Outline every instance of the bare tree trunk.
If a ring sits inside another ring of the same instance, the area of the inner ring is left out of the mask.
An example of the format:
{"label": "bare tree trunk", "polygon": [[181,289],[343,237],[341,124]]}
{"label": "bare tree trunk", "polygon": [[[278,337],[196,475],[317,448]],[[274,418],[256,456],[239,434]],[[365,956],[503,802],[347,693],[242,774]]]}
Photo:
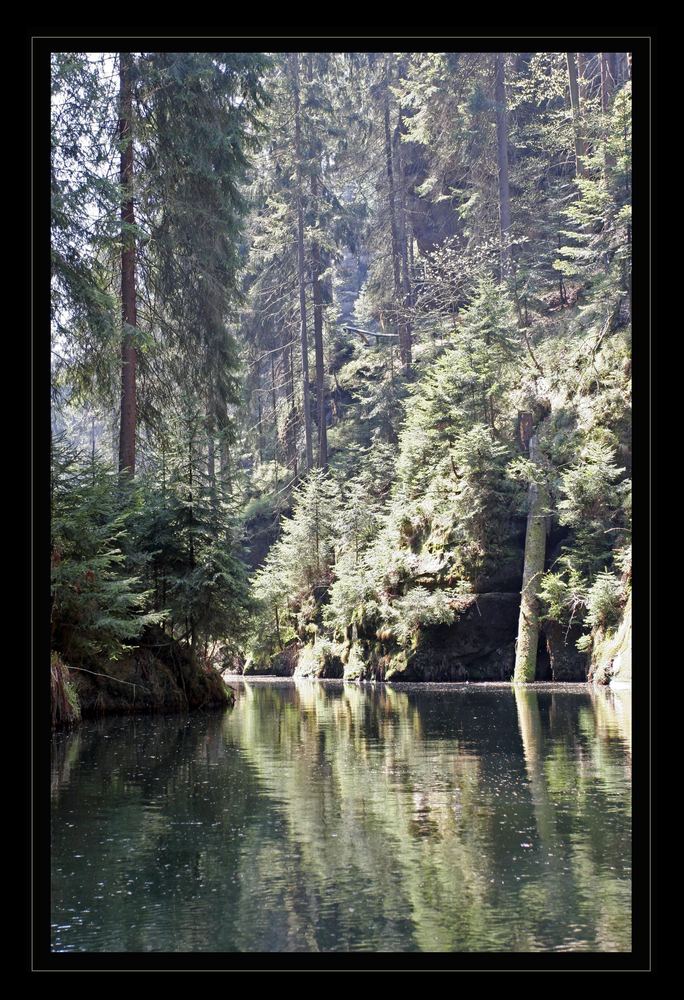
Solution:
{"label": "bare tree trunk", "polygon": [[[608,140],[610,132],[608,117],[610,113],[610,99],[615,87],[615,82],[616,72],[614,58],[614,54],[604,53],[600,53],[601,67],[601,100],[602,110],[604,117],[604,139]],[[615,159],[613,155],[606,150],[604,158],[605,166],[606,170],[612,169],[615,165]],[[611,55],[613,60],[611,66]]]}
{"label": "bare tree trunk", "polygon": [[214,400],[210,382],[210,384],[207,390],[206,407],[206,432],[207,454],[207,474],[212,502],[215,505],[217,501],[215,446],[215,434],[216,428]]}
{"label": "bare tree trunk", "polygon": [[133,194],[134,154],[132,127],[132,54],[120,52],[120,102],[119,139],[121,148],[120,159],[120,180],[122,191],[121,220],[122,226],[121,281],[122,317],[122,350],[121,401],[119,447],[119,471],[135,475],[137,410],[136,383],[137,352],[135,344],[135,329],[137,325],[135,259],[135,236],[131,228],[135,223]]}
{"label": "bare tree trunk", "polygon": [[501,248],[501,280],[504,281],[512,273],[512,258],[510,240],[511,215],[508,164],[508,136],[505,80],[504,53],[497,53],[495,57],[495,93],[497,133],[499,195],[500,236]]}
{"label": "bare tree trunk", "polygon": [[[546,512],[548,501],[547,493],[544,487],[533,482],[529,485],[528,498],[528,512],[520,611],[516,649],[514,683],[529,683],[535,680],[539,632],[539,601],[538,594],[545,563],[547,519]],[[540,465],[537,431],[529,440],[529,457],[535,464]]]}
{"label": "bare tree trunk", "polygon": [[[323,298],[321,284],[321,275],[323,271],[320,244],[313,238],[311,247],[312,267],[312,291],[314,314],[315,376],[316,384],[318,441],[319,445],[318,463],[319,467],[325,469],[328,463],[326,413],[323,335]],[[315,151],[312,151],[312,158],[311,181],[311,193],[313,206],[317,219],[319,214],[319,179],[318,174],[319,164]],[[310,84],[313,80],[313,55],[309,54],[307,62],[307,78]]]}
{"label": "bare tree trunk", "polygon": [[298,270],[300,309],[300,327],[302,370],[303,400],[307,472],[313,467],[313,458],[309,382],[308,345],[306,313],[306,297],[305,274],[303,198],[301,165],[302,159],[301,117],[299,74],[299,53],[294,53],[291,57],[292,70],[295,130],[296,181],[298,235],[297,236]]}
{"label": "bare tree trunk", "polygon": [[612,82],[612,91],[616,90],[618,85],[618,54],[614,52],[606,54],[606,58],[610,77]]}
{"label": "bare tree trunk", "polygon": [[566,53],[567,61],[570,97],[572,112],[575,147],[576,176],[586,176],[585,158],[586,154],[586,148],[584,140],[581,135],[581,112],[579,92],[578,87],[577,70],[574,53]]}
{"label": "bare tree trunk", "polygon": [[578,92],[579,96],[580,106],[584,106],[588,97],[589,83],[587,53],[577,53]]}
{"label": "bare tree trunk", "polygon": [[289,360],[287,368],[289,378],[287,391],[290,402],[290,411],[286,420],[285,431],[286,451],[288,464],[293,470],[293,478],[297,480],[298,472],[297,447],[297,416],[295,400],[295,391],[293,349],[291,345],[288,352]]}
{"label": "bare tree trunk", "polygon": [[399,234],[397,219],[395,183],[392,150],[392,138],[390,126],[389,89],[389,62],[386,58],[385,66],[384,111],[385,154],[388,183],[388,200],[390,223],[392,259],[395,301],[395,307],[393,311],[394,320],[398,328],[401,361],[406,371],[411,367],[411,329],[400,315],[397,319],[399,311],[398,304],[403,304],[404,292],[401,275],[401,254]]}
{"label": "bare tree trunk", "polygon": [[[408,221],[407,200],[407,188],[405,164],[405,154],[402,150],[401,136],[405,130],[401,119],[395,133],[397,158],[397,162],[401,184],[399,195],[399,235],[401,258],[401,277],[404,309],[412,305],[411,273],[409,269],[409,246],[410,240],[409,233],[410,229]],[[410,322],[406,319],[408,325],[410,330]]]}
{"label": "bare tree trunk", "polygon": [[274,358],[274,354],[272,351],[270,355],[272,400],[274,431],[274,459],[275,481],[275,491],[278,492],[278,448],[279,434],[277,408],[276,375],[276,371]]}
{"label": "bare tree trunk", "polygon": [[216,476],[215,451],[215,444],[213,434],[213,428],[207,428],[207,474],[212,492],[215,488]]}
{"label": "bare tree trunk", "polygon": [[[231,498],[233,485],[231,464],[230,445],[225,433],[221,436],[220,447],[220,471],[222,487],[227,497]],[[226,413],[224,427],[226,427],[228,418]]]}
{"label": "bare tree trunk", "polygon": [[263,464],[263,447],[264,443],[263,434],[263,425],[262,420],[263,416],[262,411],[261,397],[258,373],[257,374],[257,414],[258,418],[257,425],[257,441],[259,460],[260,465]]}
{"label": "bare tree trunk", "polygon": [[[320,247],[315,241],[312,245],[312,265],[314,320],[314,331],[316,378],[319,457],[318,466],[324,469],[328,467],[325,385],[323,334],[323,300],[320,282],[320,276],[322,271]],[[312,178],[312,194],[315,189],[314,182],[315,178]]]}

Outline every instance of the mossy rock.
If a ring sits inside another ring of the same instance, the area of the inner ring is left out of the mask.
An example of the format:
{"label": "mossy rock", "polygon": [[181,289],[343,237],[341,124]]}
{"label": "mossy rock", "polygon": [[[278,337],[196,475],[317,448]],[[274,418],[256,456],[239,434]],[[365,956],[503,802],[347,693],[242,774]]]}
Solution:
{"label": "mossy rock", "polygon": [[[579,651],[576,644],[582,633],[581,627],[577,626],[568,627],[554,621],[547,620],[542,623],[542,636],[546,654],[548,658],[551,681],[568,682],[583,682],[587,680],[589,665],[589,658],[586,652]],[[538,680],[540,665],[538,660]]]}
{"label": "mossy rock", "polygon": [[260,656],[250,657],[246,660],[243,670],[244,676],[266,676],[291,677],[294,673],[301,645],[298,641],[294,641],[279,651],[270,655],[264,654]]}
{"label": "mossy rock", "polygon": [[389,643],[380,656],[377,650],[372,651],[371,664],[366,666],[366,675],[381,675],[386,681],[449,682],[509,680],[513,672],[515,660],[515,644],[519,606],[519,594],[496,593],[465,596],[459,599],[454,609],[455,615],[453,623],[416,628],[402,649]]}
{"label": "mossy rock", "polygon": [[391,654],[383,643],[358,640],[352,644],[348,651],[344,669],[344,679],[350,681],[358,681],[362,680],[383,681],[387,680],[387,671],[391,664]]}
{"label": "mossy rock", "polygon": [[79,699],[83,716],[145,712],[183,711],[216,706],[228,706],[234,702],[234,694],[214,668],[200,663],[187,648],[157,627],[146,630],[140,645],[123,658],[117,661],[93,659],[74,666],[70,675]]}
{"label": "mossy rock", "polygon": [[593,638],[589,679],[598,684],[619,683],[630,684],[632,679],[632,658],[631,654],[632,632],[631,595],[630,595],[618,628],[610,633],[598,632]]}
{"label": "mossy rock", "polygon": [[343,677],[345,668],[342,658],[342,647],[335,644],[323,641],[319,641],[303,647],[299,652],[293,676],[323,679],[337,679]]}
{"label": "mossy rock", "polygon": [[394,655],[387,657],[385,675],[385,680],[390,681],[395,680],[405,680],[406,676],[409,671],[410,654],[402,650]]}
{"label": "mossy rock", "polygon": [[53,652],[51,656],[51,720],[54,728],[74,725],[80,721],[82,712],[79,697],[68,667],[57,653]]}

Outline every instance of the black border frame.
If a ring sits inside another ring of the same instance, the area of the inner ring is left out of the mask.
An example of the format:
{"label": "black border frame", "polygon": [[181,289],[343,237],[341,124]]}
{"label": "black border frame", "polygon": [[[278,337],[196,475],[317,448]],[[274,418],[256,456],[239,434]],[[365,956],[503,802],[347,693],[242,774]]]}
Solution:
{"label": "black border frame", "polygon": [[[428,36],[399,31],[393,35],[373,30],[365,36],[348,29],[312,28],[296,35],[284,28],[268,35],[256,27],[220,28],[145,28],[62,28],[39,26],[27,30],[29,153],[28,185],[31,216],[29,243],[29,290],[31,326],[28,355],[30,377],[28,418],[31,492],[28,506],[32,588],[30,596],[31,660],[27,703],[29,819],[28,856],[30,889],[27,966],[29,972],[124,971],[577,971],[654,971],[656,950],[652,846],[655,761],[651,736],[655,701],[651,674],[654,635],[651,626],[653,571],[651,547],[651,510],[654,498],[653,445],[657,438],[652,396],[657,359],[653,358],[651,328],[656,319],[654,221],[652,210],[652,169],[657,101],[657,35],[654,27],[542,29],[510,29],[439,27]],[[636,416],[633,443],[634,499],[634,659],[637,664],[632,688],[634,723],[634,813],[633,950],[628,953],[103,953],[54,954],[50,950],[50,833],[49,820],[50,706],[44,663],[49,660],[49,460],[50,423],[49,304],[49,58],[51,51],[202,50],[214,50],[219,39],[238,51],[449,51],[452,41],[459,51],[489,51],[508,50],[534,51],[585,50],[629,51],[633,52],[634,173],[633,387]]]}

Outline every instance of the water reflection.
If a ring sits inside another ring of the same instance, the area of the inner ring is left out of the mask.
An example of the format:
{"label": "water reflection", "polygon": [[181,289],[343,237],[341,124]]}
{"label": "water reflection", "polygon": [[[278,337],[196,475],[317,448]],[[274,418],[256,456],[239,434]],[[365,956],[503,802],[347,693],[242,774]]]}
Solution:
{"label": "water reflection", "polygon": [[403,689],[305,682],[240,684],[236,706],[229,713],[162,719],[110,719],[55,737],[53,760],[53,947],[60,950],[157,951],[301,951],[630,950],[630,732],[626,699],[609,692],[545,692],[407,686]]}

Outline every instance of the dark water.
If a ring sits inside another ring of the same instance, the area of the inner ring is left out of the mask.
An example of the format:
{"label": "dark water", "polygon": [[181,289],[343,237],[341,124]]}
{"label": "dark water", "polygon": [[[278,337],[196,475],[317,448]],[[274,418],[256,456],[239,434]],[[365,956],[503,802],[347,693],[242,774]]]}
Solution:
{"label": "dark water", "polygon": [[630,951],[630,742],[630,693],[580,690],[514,692],[510,689],[356,686],[339,683],[261,683],[238,685],[237,707],[224,714],[105,720],[53,738],[53,949],[63,951]]}

